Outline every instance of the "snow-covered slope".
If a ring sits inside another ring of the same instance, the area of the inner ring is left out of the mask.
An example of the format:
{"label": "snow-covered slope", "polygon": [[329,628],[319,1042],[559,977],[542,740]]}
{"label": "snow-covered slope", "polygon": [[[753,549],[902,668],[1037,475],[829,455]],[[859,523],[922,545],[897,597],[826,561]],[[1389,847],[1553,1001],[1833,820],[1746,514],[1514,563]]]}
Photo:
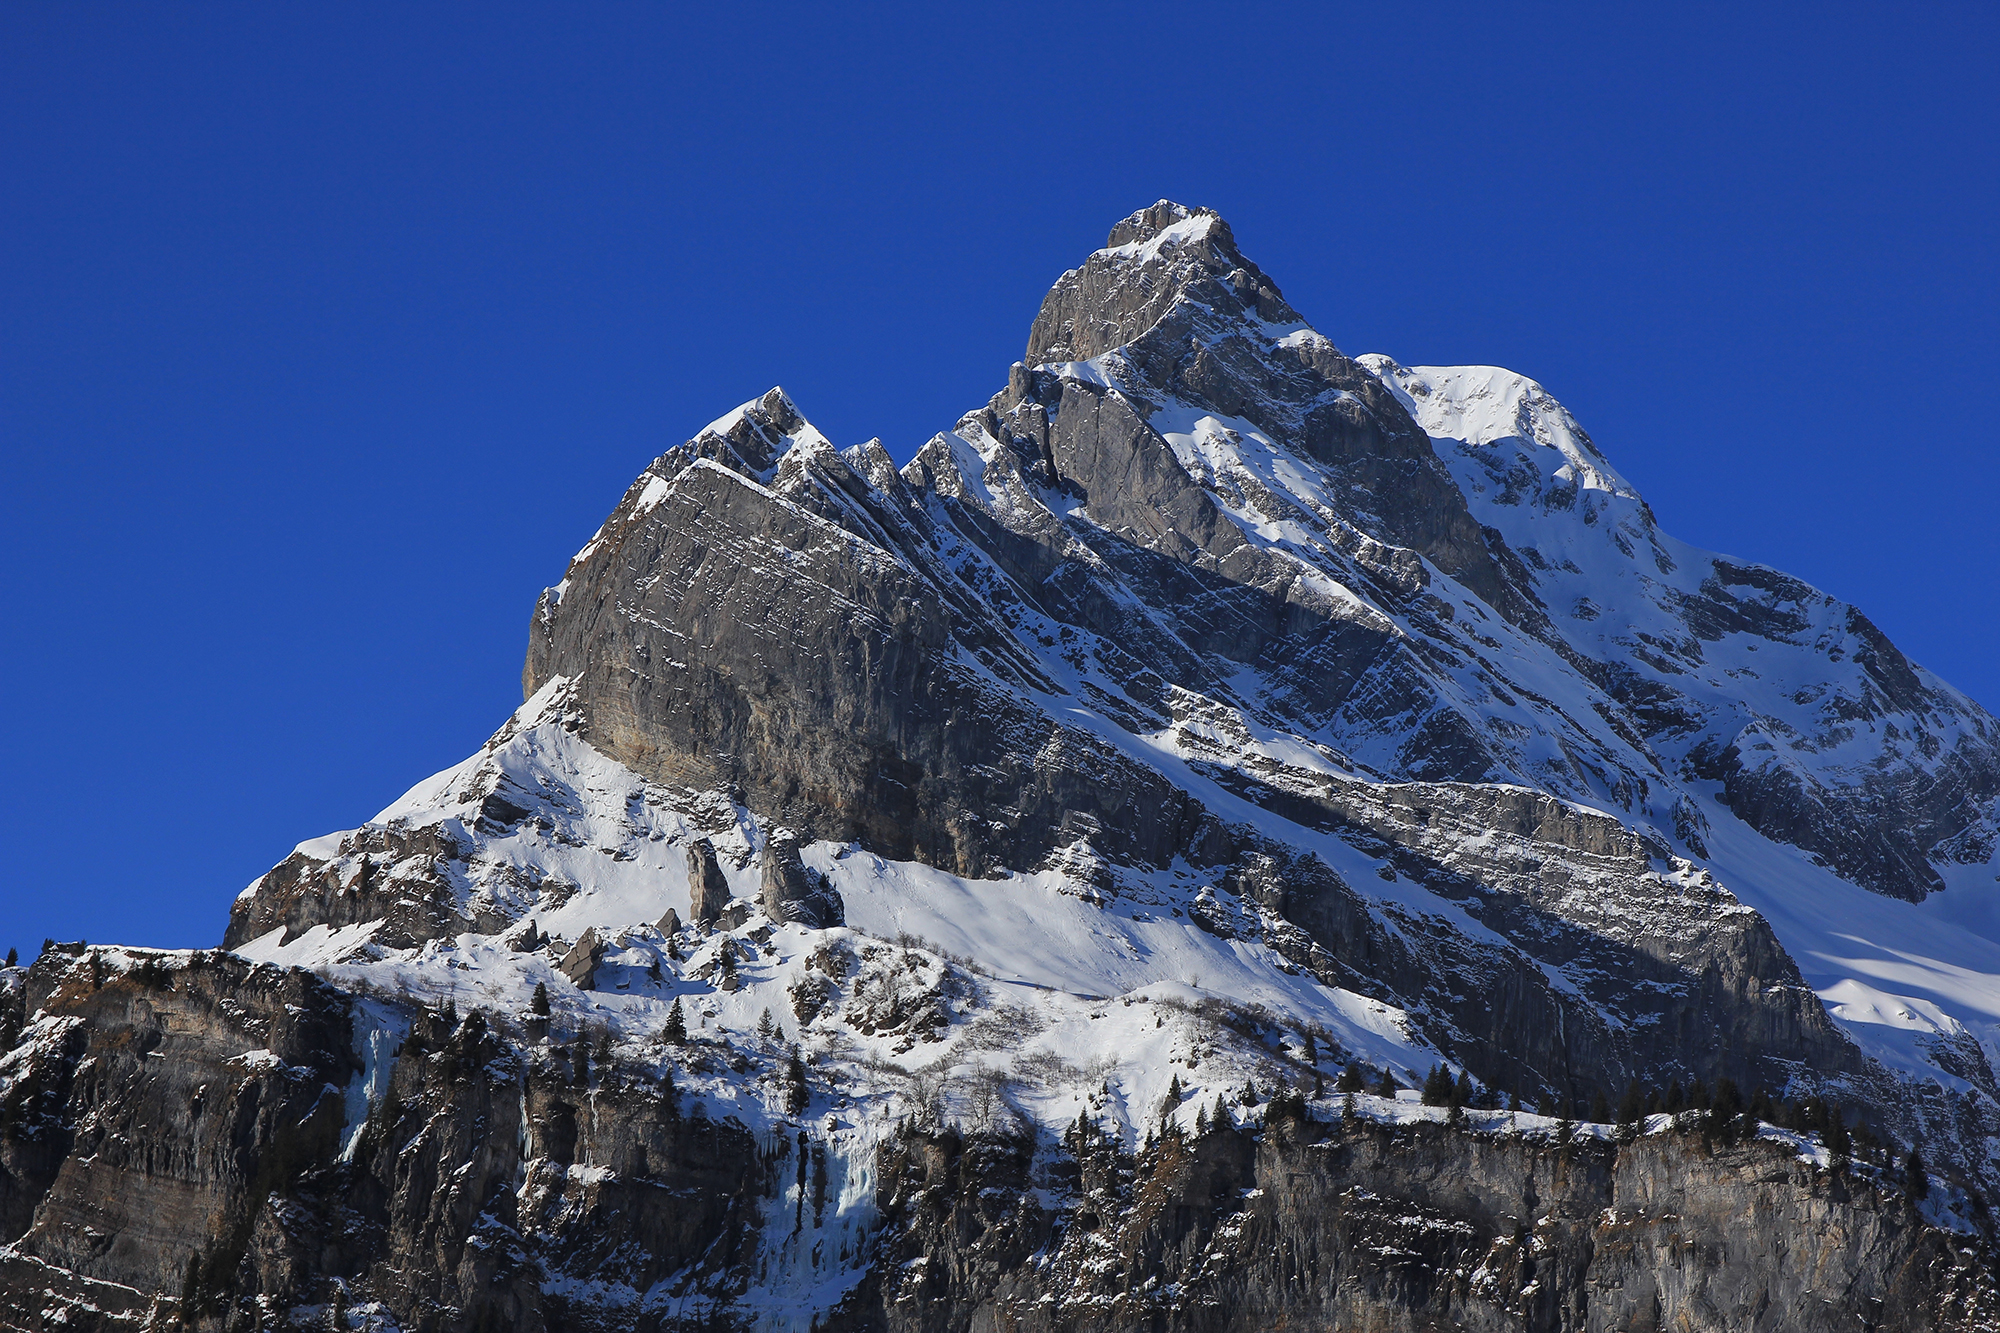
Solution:
{"label": "snow-covered slope", "polygon": [[[1891,821],[1866,825],[1866,835],[1908,842],[1925,854],[1956,836],[1933,860],[1943,866],[1983,863],[1992,855],[1991,791],[1964,770],[1993,751],[1993,720],[1972,701],[1901,656],[1857,609],[1774,570],[1699,551],[1664,534],[1635,490],[1618,478],[1571,416],[1535,382],[1493,367],[1403,368],[1383,357],[1364,357],[1432,435],[1478,520],[1499,530],[1529,568],[1531,585],[1568,643],[1644,682],[1624,686],[1663,716],[1649,720],[1648,743],[1674,765],[1708,777],[1713,769],[1781,772],[1804,794],[1832,805],[1849,794],[1891,807]],[[1943,884],[1916,865],[1900,880],[1890,868],[1891,852],[1843,866],[1873,888],[1914,898]],[[1838,847],[1819,849],[1840,866]]]}
{"label": "snow-covered slope", "polygon": [[[371,874],[423,894],[442,882],[465,919],[505,919],[504,931],[465,930],[399,949],[379,942],[380,921],[267,932],[236,947],[252,960],[311,968],[353,989],[416,1001],[513,1012],[539,983],[575,1027],[596,1021],[633,1044],[652,1043],[677,998],[692,1030],[751,1036],[769,1011],[776,1041],[800,1041],[821,1063],[906,1114],[909,1078],[926,1067],[967,1076],[989,1065],[1045,1071],[1021,1103],[1044,1125],[1065,1126],[1098,1084],[1117,1087],[1110,1114],[1134,1140],[1147,1131],[1170,1074],[1165,1051],[1214,1025],[1197,1019],[1204,1006],[1270,1012],[1270,1036],[1291,1048],[1225,1047],[1205,1072],[1182,1071],[1189,1093],[1234,1094],[1250,1079],[1287,1082],[1312,1068],[1295,1058],[1310,1031],[1333,1072],[1338,1051],[1407,1072],[1438,1060],[1396,1008],[1314,980],[1254,936],[1257,919],[1230,923],[1212,888],[1185,874],[1163,873],[1109,901],[1072,876],[1045,870],[972,882],[919,863],[891,861],[849,845],[810,844],[804,859],[841,893],[847,927],[818,931],[772,921],[757,904],[761,835],[754,822],[653,785],[583,743],[561,723],[566,681],[539,690],[481,754],[420,784],[370,822],[368,829],[437,830],[455,852],[373,865]],[[743,906],[743,922],[729,931],[693,925],[686,848],[705,838]],[[369,841],[366,829],[300,845],[331,881],[355,881]],[[772,1091],[761,1101],[725,1076],[705,1090],[758,1125],[783,1119]],[[610,944],[591,986],[579,987],[558,964],[588,930]],[[812,958],[830,948],[854,954],[856,972],[811,1006],[797,998],[831,975]],[[497,790],[516,803],[515,822],[498,828],[481,814]],[[734,988],[718,990],[714,966],[726,949],[740,951]],[[876,1033],[856,1029],[877,1010],[896,1015]],[[558,943],[518,949],[530,930]],[[1009,1034],[1004,1047],[987,1044],[997,1023]],[[688,926],[660,927],[669,910]]]}
{"label": "snow-covered slope", "polygon": [[[1703,856],[1742,899],[1765,916],[1837,1019],[1874,1054],[1914,1068],[1937,1037],[1973,1033],[1991,1060],[2000,1056],[2000,860],[1995,859],[1991,796],[1955,808],[1962,821],[1928,862],[1939,889],[1915,903],[1862,889],[1821,855],[1760,834],[1731,811],[1725,784],[1711,779],[1711,757],[1738,750],[1748,766],[1784,772],[1803,789],[1891,807],[1887,832],[1924,820],[1910,789],[1961,783],[1966,752],[1991,749],[1994,720],[1964,695],[1897,655],[1856,609],[1780,573],[1698,550],[1663,533],[1641,496],[1616,473],[1570,414],[1535,381],[1494,367],[1403,367],[1380,355],[1359,359],[1394,388],[1437,445],[1479,520],[1499,530],[1531,570],[1532,586],[1569,644],[1630,678],[1625,690],[1644,699],[1649,743],[1694,802],[1698,822],[1690,832]],[[1752,614],[1728,620],[1717,604],[1743,588],[1737,604]]]}

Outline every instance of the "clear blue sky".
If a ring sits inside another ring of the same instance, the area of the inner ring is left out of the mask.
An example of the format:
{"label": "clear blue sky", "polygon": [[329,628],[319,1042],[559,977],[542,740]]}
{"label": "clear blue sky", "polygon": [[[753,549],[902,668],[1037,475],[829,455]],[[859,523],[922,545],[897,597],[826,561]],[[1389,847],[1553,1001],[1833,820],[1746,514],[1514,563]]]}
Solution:
{"label": "clear blue sky", "polygon": [[1129,211],[1162,196],[1218,208],[1296,306],[1345,349],[1420,363],[1498,363],[1533,375],[1567,403],[1677,536],[1787,569],[1863,606],[1910,653],[1991,706],[1999,705],[1995,423],[2000,407],[1997,30],[1993,6],[1226,6],[910,7],[12,4],[0,9],[0,537],[11,582],[0,659],[9,717],[1,772],[0,941],[31,953],[45,935],[180,945],[218,941],[233,894],[302,839],[360,823],[418,779],[469,754],[515,705],[530,606],[650,457],[776,382],[839,444],[879,434],[900,457],[1001,386],[1045,287]]}

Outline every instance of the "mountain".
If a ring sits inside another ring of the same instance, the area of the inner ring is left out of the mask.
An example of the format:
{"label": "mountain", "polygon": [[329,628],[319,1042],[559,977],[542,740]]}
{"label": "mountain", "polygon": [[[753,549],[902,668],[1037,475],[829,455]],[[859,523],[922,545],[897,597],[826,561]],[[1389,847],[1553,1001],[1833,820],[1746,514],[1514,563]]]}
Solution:
{"label": "mountain", "polygon": [[520,708],[475,756],[420,784],[364,827],[307,842],[241,894],[216,952],[55,945],[7,979],[0,1027],[0,1313],[22,1327],[689,1329],[1904,1328],[1994,1328],[2000,1029],[2000,731],[1987,712],[1904,657],[1861,612],[1777,571],[1677,543],[1571,416],[1536,383],[1504,370],[1349,358],[1302,319],[1214,213],[1162,202],[1132,215],[1048,294],[1003,390],[898,467],[878,440],[839,450],[776,388],[652,461],[533,611]]}

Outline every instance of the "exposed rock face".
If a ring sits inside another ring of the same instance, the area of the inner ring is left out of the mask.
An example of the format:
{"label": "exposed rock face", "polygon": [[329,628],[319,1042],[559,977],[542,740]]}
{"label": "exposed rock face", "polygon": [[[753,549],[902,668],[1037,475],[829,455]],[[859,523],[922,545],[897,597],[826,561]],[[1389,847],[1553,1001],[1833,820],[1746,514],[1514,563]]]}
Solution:
{"label": "exposed rock face", "polygon": [[1559,1145],[1431,1126],[1399,1132],[1368,1123],[1332,1129],[1287,1119],[1255,1139],[1230,1131],[1168,1141],[1131,1159],[1084,1139],[1078,1207],[1058,1216],[1035,1205],[1030,1161],[993,1145],[906,1136],[884,1166],[885,1212],[902,1223],[879,1281],[857,1295],[840,1327],[859,1329],[1256,1330],[1283,1327],[1425,1330],[1587,1329],[1905,1330],[1988,1327],[1998,1311],[1993,1277],[1892,1196],[1813,1172],[1759,1144],[1705,1148],[1685,1137],[1657,1134],[1621,1148],[1602,1143]]}
{"label": "exposed rock face", "polygon": [[[523,1052],[468,1021],[450,1034],[434,1028],[398,1062],[388,1093],[374,1113],[352,1163],[301,1195],[301,1209],[269,1218],[256,1280],[275,1294],[310,1291],[335,1276],[394,1309],[407,1327],[429,1320],[447,1327],[633,1327],[638,1311],[603,1312],[591,1282],[644,1290],[676,1278],[679,1296],[714,1299],[740,1287],[753,1199],[763,1190],[764,1164],[743,1130],[683,1109],[671,1088],[559,1048]],[[320,1246],[356,1235],[360,1235],[324,1258]],[[568,1296],[561,1289],[564,1277],[581,1285]]]}
{"label": "exposed rock face", "polygon": [[[893,851],[976,873],[1054,845],[1065,828],[1101,829],[1118,852],[1159,864],[1190,840],[1199,807],[1158,776],[1014,697],[1041,673],[976,620],[986,613],[942,568],[914,499],[878,493],[775,391],[652,465],[594,544],[606,555],[577,561],[562,596],[545,595],[525,676],[530,693],[555,674],[573,677],[590,741],[639,772],[669,784],[742,790],[746,804],[816,836],[852,836]],[[956,661],[950,631],[962,622],[988,652],[979,665]],[[990,814],[1019,811],[1020,839],[995,833]],[[860,542],[841,520],[888,543]]]}
{"label": "exposed rock face", "polygon": [[565,953],[559,966],[564,975],[581,990],[594,989],[596,972],[603,959],[606,945],[598,938],[595,928],[587,930]]}
{"label": "exposed rock face", "polygon": [[177,1292],[191,1257],[228,1272],[247,1244],[247,1221],[303,1171],[336,1155],[343,1118],[342,1090],[355,1072],[347,999],[308,973],[257,967],[222,952],[142,959],[128,967],[82,950],[46,952],[28,973],[27,997],[34,1019],[9,1061],[5,1124],[0,1133],[0,1228],[20,1254],[91,1279],[151,1292]]}
{"label": "exposed rock face", "polygon": [[572,1314],[568,1298],[542,1290],[553,1275],[647,1287],[672,1276],[684,1298],[714,1301],[742,1291],[753,1199],[764,1190],[766,1164],[742,1129],[682,1108],[670,1085],[641,1081],[562,1046],[525,1051],[474,1012],[453,1026],[422,1013],[362,1121],[349,1124],[342,1091],[357,1073],[348,1000],[308,973],[253,966],[226,954],[171,955],[93,984],[86,957],[48,954],[31,971],[41,1009],[9,1083],[10,1111],[0,1139],[0,1220],[13,1250],[0,1255],[0,1309],[10,1327],[109,1328],[142,1315],[228,1329],[345,1292],[355,1302],[383,1302],[406,1329],[634,1327],[635,1310],[602,1322],[592,1295]]}
{"label": "exposed rock face", "polygon": [[1375,536],[1425,556],[1500,607],[1520,615],[1532,614],[1506,589],[1499,567],[1431,443],[1377,378],[1322,338],[1270,336],[1305,323],[1267,276],[1239,252],[1228,224],[1207,210],[1191,210],[1164,201],[1119,223],[1102,249],[1050,291],[1030,332],[1025,362],[1031,368],[1084,361],[1116,352],[1157,397],[1092,391],[1085,380],[1061,376],[1061,391],[1078,396],[1048,403],[1049,387],[1027,393],[1050,409],[1050,457],[1060,477],[1080,487],[1099,525],[1139,535],[1142,546],[1174,554],[1174,544],[1192,538],[1227,571],[1231,556],[1252,561],[1258,554],[1145,422],[1169,398],[1250,422],[1328,468],[1344,489],[1367,495],[1365,524]]}
{"label": "exposed rock face", "polygon": [[[327,857],[298,851],[260,880],[260,892],[235,902],[223,946],[230,947],[280,928],[290,937],[321,924],[338,926],[379,921],[378,935],[385,943],[414,944],[456,932],[469,924],[459,916],[449,882],[431,873],[436,861],[453,857],[458,845],[451,831],[435,828],[412,830],[373,828],[359,831],[341,852],[352,856],[342,864],[343,875],[329,878]],[[504,795],[493,805],[505,805]]]}
{"label": "exposed rock face", "polygon": [[[1447,784],[1372,784],[1319,777],[1266,765],[1253,799],[1303,825],[1326,827],[1517,944],[1517,952],[1468,949],[1462,935],[1413,919],[1393,936],[1374,927],[1351,888],[1305,862],[1247,857],[1235,880],[1238,890],[1303,928],[1314,949],[1287,956],[1331,975],[1393,979],[1394,992],[1428,1010],[1440,1043],[1494,1085],[1553,1090],[1581,1108],[1595,1091],[1612,1098],[1633,1077],[1730,1077],[1747,1087],[1781,1083],[1783,1065],[1800,1059],[1819,1072],[1863,1079],[1866,1063],[1829,1018],[1763,920],[1686,862],[1661,873],[1654,849],[1620,822],[1520,788]],[[1591,1003],[1570,1004],[1547,987],[1545,968],[1564,968]],[[1660,909],[1634,914],[1633,897],[1652,899]],[[1218,773],[1219,781],[1249,785],[1240,775]]]}

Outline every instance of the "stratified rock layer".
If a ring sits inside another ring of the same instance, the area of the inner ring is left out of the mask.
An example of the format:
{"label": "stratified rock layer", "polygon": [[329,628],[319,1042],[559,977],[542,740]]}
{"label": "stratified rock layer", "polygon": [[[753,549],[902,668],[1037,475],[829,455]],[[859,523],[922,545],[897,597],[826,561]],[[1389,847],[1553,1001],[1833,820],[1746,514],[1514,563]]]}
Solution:
{"label": "stratified rock layer", "polygon": [[1715,1148],[1675,1136],[1564,1146],[1431,1126],[1399,1131],[1364,1123],[1332,1127],[1287,1118],[1254,1139],[1230,1132],[1166,1141],[1132,1159],[1086,1145],[1081,1155],[1083,1202],[1061,1215],[1041,1210],[1019,1193],[1032,1180],[1026,1159],[1002,1145],[906,1138],[883,1172],[892,1215],[903,1222],[892,1257],[835,1327],[888,1330],[1007,1328],[1085,1333],[1142,1327],[1219,1333],[1279,1327],[1402,1330],[1845,1330],[1985,1327],[1997,1311],[1990,1275],[1945,1237],[1920,1225],[1898,1198],[1848,1186],[1773,1156],[1767,1145]]}

